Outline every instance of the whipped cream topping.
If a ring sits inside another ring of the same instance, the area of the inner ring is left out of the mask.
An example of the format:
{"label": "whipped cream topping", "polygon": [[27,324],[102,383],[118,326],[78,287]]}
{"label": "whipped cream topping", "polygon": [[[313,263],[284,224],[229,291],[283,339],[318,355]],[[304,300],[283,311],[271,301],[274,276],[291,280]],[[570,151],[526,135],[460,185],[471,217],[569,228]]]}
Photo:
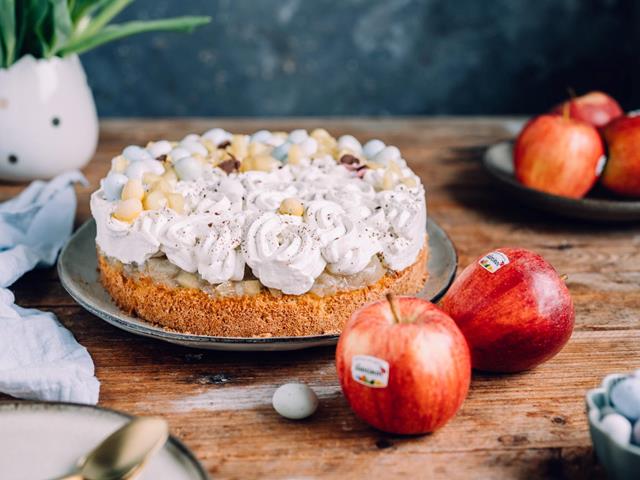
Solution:
{"label": "whipped cream topping", "polygon": [[[171,263],[214,284],[245,279],[248,270],[267,287],[298,295],[310,291],[316,279],[325,271],[335,275],[355,275],[367,268],[375,254],[388,270],[399,271],[415,262],[425,242],[426,212],[424,189],[418,177],[409,169],[396,148],[374,139],[363,146],[353,137],[346,135],[333,143],[324,136],[311,136],[304,130],[293,131],[288,136],[263,130],[242,140],[220,129],[213,129],[202,136],[190,135],[179,144],[162,141],[150,144],[146,149],[127,147],[124,157],[114,159],[111,172],[91,198],[91,209],[97,225],[97,244],[103,253],[126,264],[141,264],[151,257],[165,255]],[[172,184],[172,192],[184,200],[180,208],[172,208],[171,198],[148,209],[151,186],[145,184],[144,207],[131,221],[120,220],[118,214],[126,200],[121,175],[137,181],[148,173],[160,175],[174,167],[177,175]],[[279,209],[285,199],[294,199],[302,205],[302,215],[282,214]],[[220,147],[241,154],[230,158],[242,166],[232,169],[219,158]],[[244,150],[258,152],[269,161],[240,159]],[[333,145],[334,151],[322,151],[323,145]],[[131,168],[141,162],[142,168]]]}

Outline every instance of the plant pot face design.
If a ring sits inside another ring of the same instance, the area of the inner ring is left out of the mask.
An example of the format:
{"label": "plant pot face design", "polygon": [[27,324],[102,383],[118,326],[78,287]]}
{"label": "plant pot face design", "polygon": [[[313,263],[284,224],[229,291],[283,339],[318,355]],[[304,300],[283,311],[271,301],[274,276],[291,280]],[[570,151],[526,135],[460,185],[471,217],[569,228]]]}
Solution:
{"label": "plant pot face design", "polygon": [[95,153],[98,136],[98,122],[94,100],[81,64],[77,56],[38,60],[26,55],[8,69],[0,69],[0,179],[14,181],[50,178],[67,170],[83,168]]}

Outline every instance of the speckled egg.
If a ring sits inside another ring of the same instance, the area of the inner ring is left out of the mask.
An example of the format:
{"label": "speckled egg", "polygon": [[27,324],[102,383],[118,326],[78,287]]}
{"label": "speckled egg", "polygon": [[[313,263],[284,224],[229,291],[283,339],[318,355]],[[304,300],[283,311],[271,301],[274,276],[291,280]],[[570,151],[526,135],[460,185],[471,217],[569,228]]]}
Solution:
{"label": "speckled egg", "polygon": [[286,418],[296,420],[307,418],[315,412],[318,406],[318,398],[314,391],[306,384],[298,383],[291,383],[280,386],[275,392],[272,399],[272,404],[277,413]]}
{"label": "speckled egg", "polygon": [[640,420],[640,378],[634,377],[627,377],[613,385],[610,392],[610,396],[612,404],[620,413],[632,421]]}
{"label": "speckled egg", "polygon": [[605,416],[601,421],[601,426],[604,431],[609,434],[612,439],[623,445],[630,442],[632,431],[632,425],[625,417],[619,414],[613,413]]}

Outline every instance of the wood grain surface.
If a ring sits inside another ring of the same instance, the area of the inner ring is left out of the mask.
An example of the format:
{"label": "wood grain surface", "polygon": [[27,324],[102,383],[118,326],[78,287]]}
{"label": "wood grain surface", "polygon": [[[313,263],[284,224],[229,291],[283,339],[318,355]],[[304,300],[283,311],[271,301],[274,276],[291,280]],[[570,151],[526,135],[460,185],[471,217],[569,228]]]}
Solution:
{"label": "wood grain surface", "polygon": [[[528,209],[502,194],[483,172],[479,161],[486,146],[512,136],[518,119],[458,118],[406,119],[370,119],[136,120],[103,120],[98,154],[85,171],[91,186],[79,188],[78,225],[89,217],[88,197],[109,167],[109,159],[129,144],[145,144],[149,139],[176,138],[218,126],[242,133],[260,129],[327,128],[335,135],[350,133],[362,139],[377,137],[398,146],[427,186],[428,213],[449,233],[458,250],[461,269],[478,256],[499,246],[520,246],[537,251],[568,277],[568,284],[576,305],[576,329],[568,345],[555,359],[529,372],[511,375],[474,374],[470,394],[456,418],[438,432],[428,436],[398,437],[377,432],[354,417],[340,391],[334,367],[333,347],[286,353],[222,353],[192,350],[142,338],[118,330],[83,310],[64,292],[53,269],[29,272],[13,288],[18,304],[52,310],[91,353],[101,385],[100,405],[136,414],[163,415],[170,423],[172,431],[192,449],[214,478],[390,478],[399,477],[464,479],[475,478],[603,478],[603,474],[593,454],[585,417],[584,392],[598,385],[604,375],[640,368],[640,227],[635,224],[599,224],[567,220]],[[271,394],[282,382],[304,381],[320,395],[319,411],[307,421],[295,422],[280,418],[270,407]],[[0,185],[0,200],[19,192],[25,185]]]}

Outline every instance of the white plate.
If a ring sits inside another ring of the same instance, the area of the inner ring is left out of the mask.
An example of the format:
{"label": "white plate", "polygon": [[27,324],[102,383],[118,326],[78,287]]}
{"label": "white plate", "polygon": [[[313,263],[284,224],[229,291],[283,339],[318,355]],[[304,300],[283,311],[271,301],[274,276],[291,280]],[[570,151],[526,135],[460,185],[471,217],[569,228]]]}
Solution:
{"label": "white plate", "polygon": [[640,220],[640,201],[627,199],[617,198],[598,185],[584,198],[577,199],[555,195],[529,188],[517,181],[514,174],[513,159],[513,142],[503,142],[492,146],[486,152],[484,158],[484,167],[492,177],[498,181],[504,189],[518,198],[523,202],[535,208],[566,217],[608,222],[619,221],[635,221]]}
{"label": "white plate", "polygon": [[[179,333],[148,323],[141,319],[128,315],[117,307],[98,279],[95,240],[96,230],[94,220],[89,220],[76,231],[62,251],[58,263],[58,272],[62,284],[67,291],[76,301],[90,312],[117,327],[132,333],[190,347],[217,350],[265,351],[278,350],[292,350],[320,346],[335,345],[339,335],[326,335],[291,337],[248,338],[244,337],[220,337]],[[417,295],[436,302],[447,290],[455,276],[457,265],[457,256],[452,243],[444,231],[434,222],[429,220],[427,230],[429,237],[429,277],[424,289]]]}
{"label": "white plate", "polygon": [[[76,462],[114,431],[127,422],[130,417],[122,413],[93,406],[63,403],[19,402],[0,402],[0,478],[15,480],[40,480],[54,478],[73,472]],[[139,480],[207,480],[209,477],[190,451],[174,437],[170,437],[164,447],[152,457],[140,475]]]}

